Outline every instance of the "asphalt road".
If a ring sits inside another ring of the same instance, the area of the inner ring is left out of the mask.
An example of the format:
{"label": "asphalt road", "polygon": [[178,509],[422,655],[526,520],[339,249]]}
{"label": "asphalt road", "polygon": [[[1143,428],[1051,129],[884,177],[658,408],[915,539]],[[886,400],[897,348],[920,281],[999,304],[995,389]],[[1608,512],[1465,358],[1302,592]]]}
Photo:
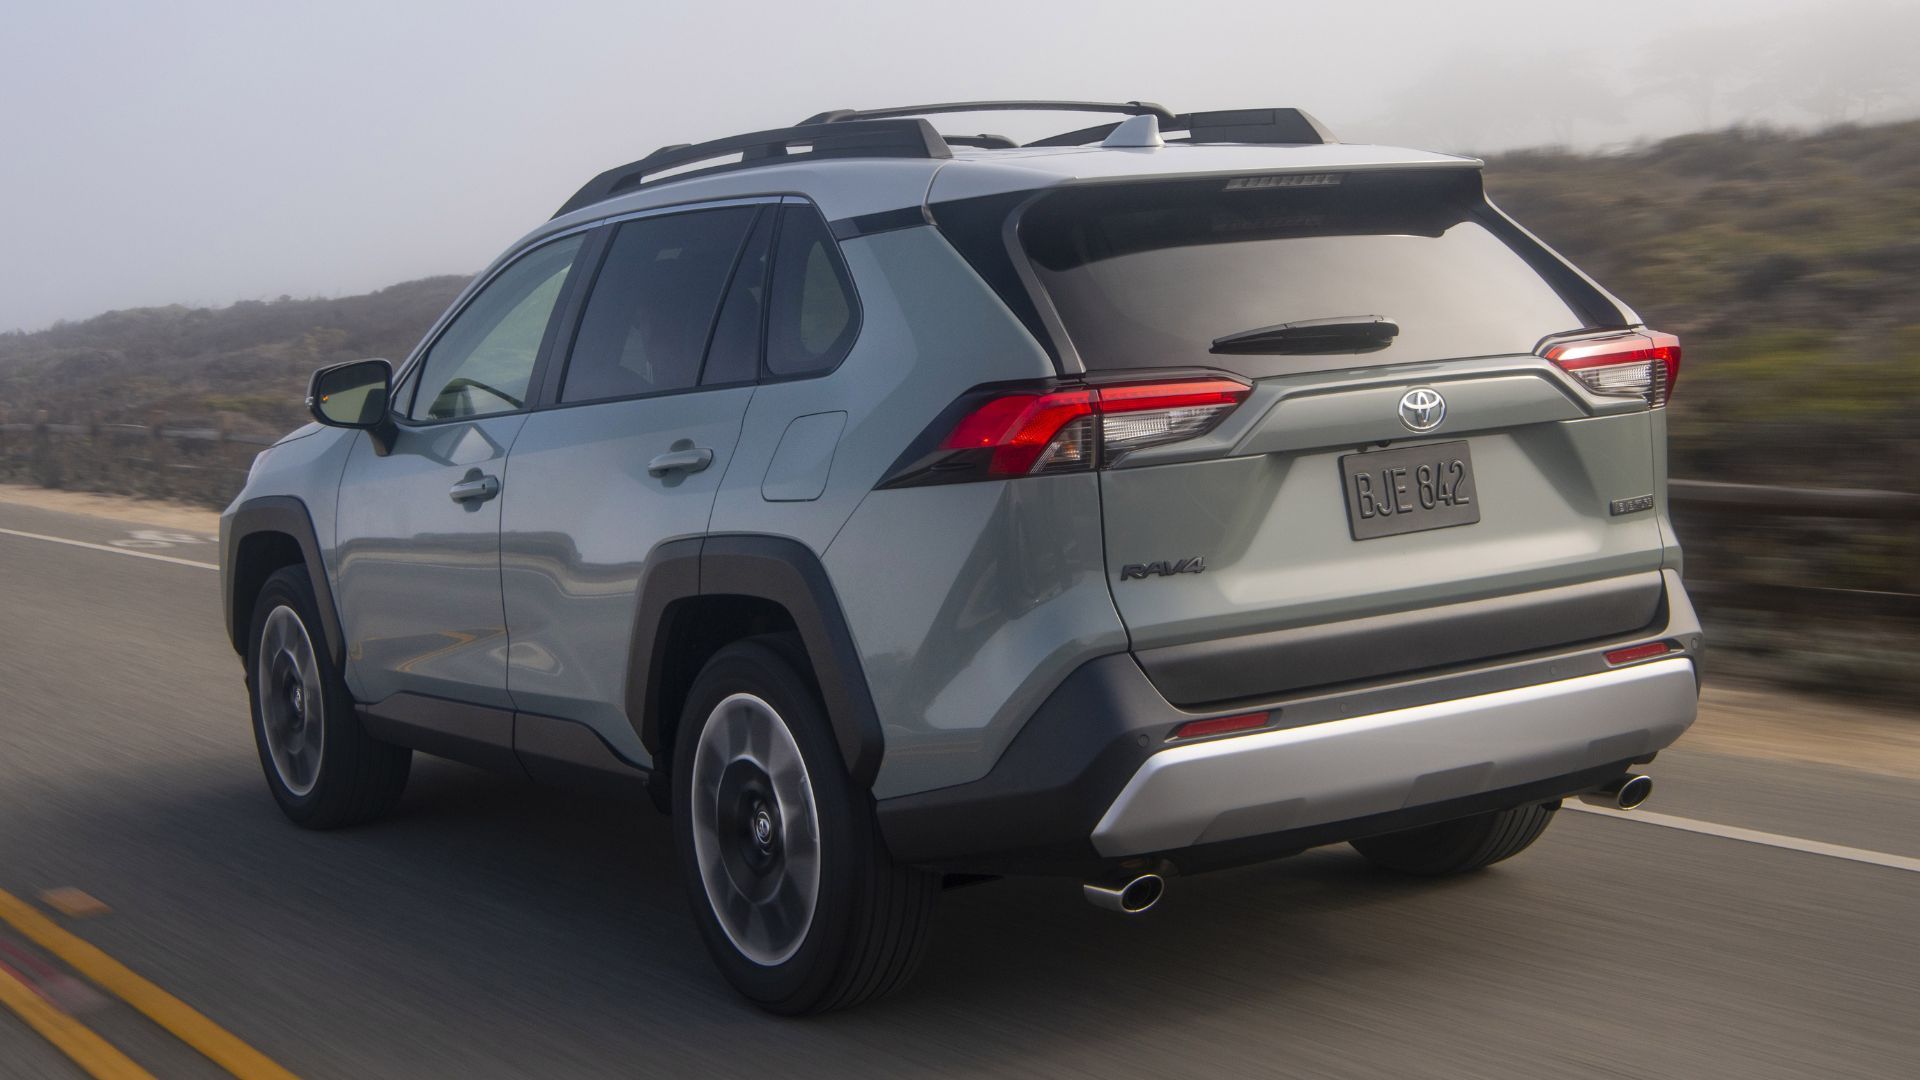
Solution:
{"label": "asphalt road", "polygon": [[[946,893],[928,962],[905,994],[851,1013],[804,1021],[774,1020],[739,1002],[710,968],[687,915],[665,821],[643,806],[589,800],[422,758],[399,816],[374,828],[306,834],[282,820],[266,792],[247,726],[240,668],[220,628],[213,570],[0,533],[0,886],[294,1074],[307,1077],[850,1076],[869,1075],[1447,1077],[1913,1077],[1920,1074],[1920,872],[1649,825],[1625,817],[1565,813],[1529,853],[1470,879],[1417,884],[1372,871],[1344,847],[1279,863],[1174,882],[1157,912],[1134,920],[1097,912],[1063,881],[1009,880]],[[1684,747],[1657,761],[1653,811],[1920,858],[1920,801],[1911,767],[1817,765]],[[225,1073],[115,996],[56,978],[65,962],[0,921],[0,960],[31,976],[87,1028],[161,1078]],[[85,1076],[11,1011],[0,1009],[0,1077]],[[138,526],[0,503],[0,528],[112,546]],[[58,886],[80,888],[112,909],[88,919],[55,914],[39,895]],[[211,563],[216,549],[181,534],[150,554]]]}

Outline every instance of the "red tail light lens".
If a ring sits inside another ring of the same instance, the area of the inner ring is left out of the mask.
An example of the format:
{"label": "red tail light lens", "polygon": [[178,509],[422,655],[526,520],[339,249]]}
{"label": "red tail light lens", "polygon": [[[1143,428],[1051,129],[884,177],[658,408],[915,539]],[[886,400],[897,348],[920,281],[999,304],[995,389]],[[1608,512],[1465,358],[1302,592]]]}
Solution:
{"label": "red tail light lens", "polygon": [[1107,386],[992,392],[962,400],[957,420],[935,422],[952,424],[931,446],[925,438],[905,456],[882,486],[891,487],[1085,471],[1109,465],[1135,450],[1194,438],[1210,430],[1252,392],[1250,385],[1227,378],[1197,378],[1184,380]]}
{"label": "red tail light lens", "polygon": [[1682,350],[1677,336],[1653,331],[1640,331],[1556,342],[1543,350],[1542,355],[1582,381],[1594,393],[1612,396],[1639,396],[1652,407],[1661,407],[1669,400],[1679,373]]}
{"label": "red tail light lens", "polygon": [[1082,423],[1094,413],[1094,392],[1087,390],[1071,390],[1042,394],[1018,394],[994,398],[965,416],[941,445],[950,451],[988,451],[990,474],[1008,476],[1091,467],[1092,453],[1091,422]]}

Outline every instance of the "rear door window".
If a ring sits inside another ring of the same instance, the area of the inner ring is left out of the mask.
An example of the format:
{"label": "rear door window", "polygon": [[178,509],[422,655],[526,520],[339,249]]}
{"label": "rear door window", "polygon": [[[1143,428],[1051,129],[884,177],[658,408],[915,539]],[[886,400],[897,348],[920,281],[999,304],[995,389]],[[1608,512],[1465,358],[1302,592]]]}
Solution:
{"label": "rear door window", "polygon": [[[1083,362],[1089,370],[1197,366],[1227,369],[1252,377],[1371,364],[1531,352],[1541,337],[1583,326],[1583,318],[1487,215],[1476,174],[1462,169],[1414,174],[1357,173],[1090,186],[1048,194],[1029,209],[1020,223],[1019,238]],[[1309,354],[1226,355],[1212,351],[1215,339],[1279,324],[1371,318],[1390,320],[1400,328],[1390,342]]]}
{"label": "rear door window", "polygon": [[615,399],[684,389],[699,385],[701,367],[729,281],[759,207],[739,206],[636,219],[617,226],[579,321],[559,398],[567,403]]}
{"label": "rear door window", "polygon": [[738,262],[718,317],[701,376],[702,386],[727,385],[754,381],[759,373],[762,334],[767,294],[767,265],[777,208],[769,207],[760,214]]}

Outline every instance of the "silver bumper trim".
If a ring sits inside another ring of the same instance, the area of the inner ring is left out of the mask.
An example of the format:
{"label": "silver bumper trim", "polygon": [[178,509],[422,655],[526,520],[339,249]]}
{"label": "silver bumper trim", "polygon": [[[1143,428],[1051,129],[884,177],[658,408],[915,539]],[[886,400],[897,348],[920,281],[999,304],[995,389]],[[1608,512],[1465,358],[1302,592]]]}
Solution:
{"label": "silver bumper trim", "polygon": [[1571,679],[1306,726],[1175,747],[1156,754],[1143,763],[1097,824],[1091,839],[1100,855],[1116,858],[1347,820],[1511,787],[1649,754],[1673,743],[1696,717],[1697,690],[1692,660],[1674,658]]}

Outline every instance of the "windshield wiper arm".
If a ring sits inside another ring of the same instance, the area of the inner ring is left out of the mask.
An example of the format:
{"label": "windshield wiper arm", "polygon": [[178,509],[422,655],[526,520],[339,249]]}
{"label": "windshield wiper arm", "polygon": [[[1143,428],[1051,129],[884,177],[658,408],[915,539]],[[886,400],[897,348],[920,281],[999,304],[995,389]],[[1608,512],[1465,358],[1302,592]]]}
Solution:
{"label": "windshield wiper arm", "polygon": [[1298,321],[1239,332],[1214,339],[1210,352],[1217,354],[1302,354],[1374,351],[1386,347],[1399,332],[1399,324],[1386,317],[1375,315],[1360,315]]}

